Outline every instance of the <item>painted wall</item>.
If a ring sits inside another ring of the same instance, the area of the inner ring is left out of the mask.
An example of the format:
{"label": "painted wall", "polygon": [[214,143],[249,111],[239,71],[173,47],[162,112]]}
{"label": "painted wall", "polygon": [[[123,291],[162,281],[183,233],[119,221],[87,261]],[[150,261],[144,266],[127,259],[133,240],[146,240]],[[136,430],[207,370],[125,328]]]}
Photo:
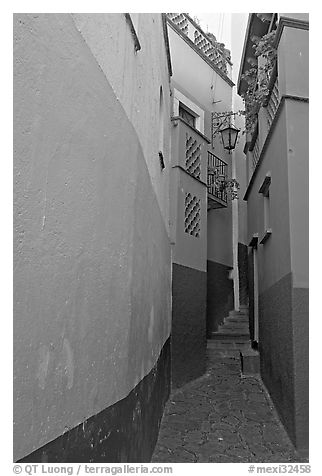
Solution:
{"label": "painted wall", "polygon": [[[207,170],[206,141],[201,135],[180,120],[173,121],[172,137],[171,209],[172,275],[172,316],[171,347],[172,363],[171,368],[173,389],[179,387],[191,380],[203,374],[205,370],[206,348],[206,300],[207,278],[206,272],[207,266],[207,189],[206,184]],[[196,159],[191,171],[201,172],[199,179],[187,172],[186,161],[187,156]],[[196,151],[194,157],[192,151]]]}
{"label": "painted wall", "polygon": [[[170,333],[171,271],[170,247],[166,223],[168,195],[168,179],[158,171],[157,146],[153,139],[144,141],[133,125],[91,50],[77,30],[71,14],[16,14],[14,18],[14,350],[14,459],[19,459],[124,398],[153,368]],[[133,41],[122,14],[112,17],[88,16],[87,33],[92,27],[98,35],[105,22],[107,40],[111,46],[116,38],[125,37],[124,50],[120,50],[116,61],[107,43],[104,48],[114,69],[121,72],[125,82],[144,64],[145,84],[152,84],[144,94],[156,86],[155,97],[159,97],[159,85],[163,86],[166,98],[169,92],[165,66],[162,71],[151,68],[154,56],[161,65],[164,49],[160,20],[150,31],[149,46],[145,51],[143,35],[140,62],[133,66],[138,57],[134,52]],[[151,137],[158,136],[157,106],[148,108],[142,101],[140,115],[135,111],[137,82],[128,100],[128,108],[133,102],[133,113]],[[122,31],[115,37],[116,25],[122,25]],[[141,21],[149,30],[150,17]]]}
{"label": "painted wall", "polygon": [[256,175],[247,200],[248,210],[248,244],[254,234],[258,233],[260,242],[263,237],[265,232],[264,227],[264,200],[262,195],[259,191],[267,173],[271,173],[271,184],[269,189],[270,197],[270,227],[273,233],[264,245],[258,245],[259,275],[259,289],[260,293],[271,286],[291,271],[290,231],[288,177],[287,146],[286,109],[283,107],[277,122],[263,161],[260,165]]}
{"label": "painted wall", "polygon": [[171,367],[172,389],[178,388],[186,383],[203,375],[206,370],[206,307],[207,273],[187,266],[184,266],[173,262],[173,310],[171,340],[171,351],[172,363]]}
{"label": "painted wall", "polygon": [[[174,292],[173,296],[179,299],[179,306],[174,305],[173,329],[178,331],[172,335],[175,342],[179,343],[177,361],[182,361],[182,366],[173,369],[173,375],[178,374],[178,380],[185,380],[186,369],[200,362],[200,368],[204,368],[204,361],[199,362],[201,351],[192,353],[189,349],[205,349],[206,327],[208,335],[217,328],[218,324],[233,306],[233,289],[230,273],[233,262],[232,243],[232,209],[230,201],[226,208],[206,211],[207,189],[190,177],[185,176],[182,171],[175,169],[172,176],[172,189],[178,208],[173,214],[180,219],[174,220],[173,227],[178,227],[178,231],[174,231],[173,235],[177,237],[173,256],[174,262],[180,265],[175,268],[173,288]],[[230,111],[232,106],[232,83],[226,81],[188,44],[169,26],[169,39],[173,70],[173,87],[203,111],[204,124],[203,133],[211,140],[211,112]],[[197,193],[198,187],[203,196],[202,232],[206,231],[206,236],[201,236],[202,240],[197,240],[183,232],[181,228],[184,202],[183,197],[188,186]],[[214,153],[228,164],[228,176],[232,175],[232,156],[223,149],[220,136],[216,135],[214,145],[203,143],[203,154],[204,166],[202,180],[207,184],[207,151]],[[205,291],[196,293],[196,281],[204,282],[206,287]],[[199,298],[207,295],[207,326],[204,314],[206,306]],[[178,132],[172,135],[172,146],[178,148]],[[192,319],[190,309],[196,309],[196,305],[200,307],[196,314],[200,316]],[[207,272],[207,281],[201,277],[200,271]],[[185,157],[184,151],[179,151],[179,157]],[[205,319],[204,325],[200,322],[201,316]],[[191,330],[198,329],[198,335]],[[181,279],[177,284],[175,278]],[[172,155],[176,157],[175,150]],[[191,301],[193,295],[193,307]]]}
{"label": "painted wall", "polygon": [[147,164],[148,169],[166,227],[168,227],[169,213],[169,190],[168,186],[169,174],[168,166],[161,173],[158,154],[159,148],[159,133],[158,129],[160,86],[163,88],[165,129],[164,136],[163,153],[166,165],[170,165],[170,143],[168,139],[170,132],[170,123],[168,119],[171,112],[170,81],[164,39],[162,32],[162,19],[160,13],[141,13],[137,15],[136,31],[141,47],[138,52],[134,53],[134,44],[130,28],[123,15],[115,13],[74,13],[73,17],[77,27],[109,82],[116,96],[122,105],[139,138]]}
{"label": "painted wall", "polygon": [[[173,231],[174,242],[173,251],[173,262],[196,269],[206,271],[207,247],[207,189],[206,185],[207,177],[207,144],[203,137],[180,120],[173,123],[172,136],[172,156],[171,191],[173,211],[173,215],[171,220]],[[200,175],[199,180],[186,172],[186,154],[191,155],[191,150],[200,151],[199,165]],[[192,222],[199,223],[199,231],[198,236],[194,236],[186,231],[186,224]],[[198,218],[194,208],[187,206],[186,200],[187,194],[191,194],[191,200],[196,200],[195,206],[199,207]],[[194,145],[190,148],[193,141]]]}
{"label": "painted wall", "polygon": [[291,439],[298,449],[307,454],[309,441],[308,383],[309,313],[309,251],[308,174],[309,168],[308,145],[308,123],[309,115],[307,98],[308,92],[307,62],[308,58],[308,32],[300,28],[285,26],[278,46],[280,95],[291,95],[283,97],[276,123],[271,134],[266,151],[254,177],[248,197],[248,241],[254,233],[258,233],[260,242],[264,231],[264,198],[258,192],[267,172],[271,174],[271,184],[269,188],[269,211],[272,234],[264,244],[258,244],[259,282],[259,345],[261,360],[261,374]]}
{"label": "painted wall", "polygon": [[[215,111],[224,111],[231,108],[231,86],[212,69],[170,26],[168,27],[171,56],[173,67],[173,84],[179,86],[181,91],[189,97],[194,98],[197,104],[207,112]],[[210,116],[205,117],[205,135],[210,136]],[[220,101],[216,105],[213,101]]]}
{"label": "painted wall", "polygon": [[[204,134],[211,139],[211,112],[215,111],[219,112],[231,110],[232,104],[232,86],[223,79],[169,26],[169,39],[172,63],[173,65],[173,86],[198,105],[204,112]],[[225,209],[219,209],[208,212],[208,220],[207,227],[208,231],[207,250],[207,259],[230,266],[232,263],[232,217],[231,204]],[[231,173],[231,156],[223,148],[219,135],[215,139],[214,150],[210,143],[207,149],[218,156],[228,164],[229,176]]]}
{"label": "painted wall", "polygon": [[284,27],[278,46],[278,65],[279,87],[280,94],[286,94],[296,96],[304,97],[308,98],[309,94],[309,31],[302,29],[290,27]]}
{"label": "painted wall", "polygon": [[291,264],[293,275],[293,286],[297,288],[309,288],[309,107],[308,103],[300,101],[287,100],[285,104],[287,117],[288,157],[288,171],[290,214]]}

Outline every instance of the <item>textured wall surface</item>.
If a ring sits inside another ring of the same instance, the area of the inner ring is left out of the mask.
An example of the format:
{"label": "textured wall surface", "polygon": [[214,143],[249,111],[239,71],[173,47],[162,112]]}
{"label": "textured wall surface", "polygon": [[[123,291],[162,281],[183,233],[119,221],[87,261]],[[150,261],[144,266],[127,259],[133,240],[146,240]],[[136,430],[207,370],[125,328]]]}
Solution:
{"label": "textured wall surface", "polygon": [[250,334],[251,340],[254,340],[254,285],[254,263],[253,250],[250,248],[248,248],[248,288],[249,310],[249,322]]}
{"label": "textured wall surface", "polygon": [[249,243],[253,235],[257,233],[260,241],[264,235],[264,206],[263,197],[259,190],[264,180],[267,173],[271,173],[271,183],[269,190],[270,227],[273,233],[264,245],[258,244],[259,284],[260,293],[269,288],[287,274],[291,271],[290,228],[290,221],[289,198],[288,175],[286,113],[285,106],[281,112],[263,160],[260,165],[256,175],[247,200],[248,208],[248,239],[247,243]]}
{"label": "textured wall surface", "polygon": [[225,316],[227,316],[230,310],[234,309],[234,302],[233,283],[232,279],[229,279],[229,275],[231,268],[220,263],[216,263],[209,260],[207,262],[207,334],[210,338],[211,332],[217,331],[218,325],[222,323]]}
{"label": "textured wall surface", "polygon": [[308,290],[293,289],[292,273],[284,277],[259,297],[259,309],[260,313],[259,330],[259,343],[261,362],[261,374],[274,402],[282,421],[295,445],[300,449],[308,449],[308,423],[309,419],[308,410]]}
{"label": "textured wall surface", "polygon": [[[171,214],[173,253],[172,258],[175,263],[202,271],[206,271],[207,247],[207,188],[205,184],[207,171],[206,146],[205,142],[201,137],[182,122],[178,120],[178,125],[173,127],[171,142],[172,144],[172,153],[171,192],[171,206],[172,214]],[[191,150],[198,150],[200,175],[199,179],[186,172],[186,158]]]}
{"label": "textured wall surface", "polygon": [[293,288],[292,300],[293,314],[293,318],[295,323],[294,330],[294,359],[295,381],[295,412],[296,428],[295,439],[297,447],[307,451],[309,447],[309,290],[306,288]]}
{"label": "textured wall surface", "polygon": [[[170,83],[166,53],[162,28],[162,18],[160,13],[138,14],[134,22],[137,36],[142,49],[134,54],[134,42],[129,25],[126,21],[124,14],[106,13],[74,13],[73,17],[77,27],[108,80],[123,107],[139,138],[147,164],[148,169],[166,227],[168,227],[169,211],[169,191],[168,187],[170,156],[170,143],[168,139],[170,132],[170,123],[169,119],[171,111]],[[164,123],[164,131],[163,152],[166,168],[161,172],[158,156],[159,146],[159,133],[158,129],[160,101],[160,85],[163,89]]]}
{"label": "textured wall surface", "polygon": [[[132,390],[153,368],[170,333],[171,273],[168,231],[160,208],[161,198],[157,199],[147,161],[154,160],[153,150],[146,158],[137,134],[102,70],[78,31],[70,14],[16,14],[14,18],[14,338],[14,459],[20,459],[127,396]],[[158,120],[144,125],[158,130]],[[133,46],[133,39],[129,34],[128,40]]]}
{"label": "textured wall surface", "polygon": [[[309,98],[309,30],[285,26],[283,30],[278,47],[278,65],[279,85],[280,93]],[[307,15],[301,14],[301,20],[308,21]],[[286,14],[287,17],[291,17],[293,15]]]}
{"label": "textured wall surface", "polygon": [[291,258],[291,263],[293,275],[294,286],[300,288],[309,288],[309,104],[302,101],[287,100],[285,105],[287,116],[288,152],[288,165],[290,216]]}
{"label": "textured wall surface", "polygon": [[51,463],[72,462],[101,462],[105,463],[122,462],[149,462],[151,458],[157,439],[164,406],[169,394],[170,388],[170,339],[168,339],[163,348],[157,363],[146,377],[124,398],[96,415],[91,417],[73,429],[66,429],[63,435],[32,453],[22,460],[22,462],[47,462]]}
{"label": "textured wall surface", "polygon": [[248,295],[249,291],[248,282],[248,247],[242,243],[238,243],[238,259],[239,281],[239,292],[240,304],[244,305],[248,305]]}
{"label": "textured wall surface", "polygon": [[[213,68],[170,27],[169,28],[169,38],[173,71],[173,86],[204,111],[204,134],[211,139],[211,112],[228,111],[232,106],[232,86],[216,73]],[[231,203],[228,203],[228,208],[213,210],[207,213],[207,259],[222,263],[228,266],[232,265],[232,216]],[[223,149],[219,133],[215,138],[213,150],[212,144],[206,144],[206,148],[228,164],[228,176],[231,177],[232,155]],[[179,262],[184,265],[191,266],[191,263]],[[207,160],[207,154],[204,159]],[[206,260],[203,265],[206,266]]]}
{"label": "textured wall surface", "polygon": [[173,388],[179,387],[191,380],[198,377],[204,373],[206,362],[206,291],[207,273],[173,263],[173,310],[171,340],[172,372],[172,384]]}
{"label": "textured wall surface", "polygon": [[[257,169],[248,196],[248,244],[255,233],[259,235],[258,252],[259,290],[259,342],[261,357],[261,371],[263,378],[291,438],[298,448],[304,451],[308,449],[308,331],[309,317],[308,294],[309,272],[309,257],[308,168],[308,31],[294,25],[284,26],[278,47],[278,84],[280,97],[286,94],[296,96],[283,98],[275,125],[268,137],[267,147]],[[272,233],[266,242],[260,243],[265,231],[264,224],[264,200],[259,190],[267,174],[271,175],[271,182],[269,188],[269,227]],[[253,336],[253,259],[249,251],[250,327]],[[294,18],[303,16],[294,14]]]}
{"label": "textured wall surface", "polygon": [[[169,38],[173,72],[174,85],[179,88],[182,93],[194,100],[195,99],[200,107],[206,111],[213,111],[214,107],[213,102],[214,98],[222,100],[216,106],[216,110],[220,111],[224,111],[231,108],[232,99],[231,94],[232,87],[209,66],[173,29],[169,26]],[[209,114],[205,118],[205,133],[207,136],[210,130],[211,120]]]}

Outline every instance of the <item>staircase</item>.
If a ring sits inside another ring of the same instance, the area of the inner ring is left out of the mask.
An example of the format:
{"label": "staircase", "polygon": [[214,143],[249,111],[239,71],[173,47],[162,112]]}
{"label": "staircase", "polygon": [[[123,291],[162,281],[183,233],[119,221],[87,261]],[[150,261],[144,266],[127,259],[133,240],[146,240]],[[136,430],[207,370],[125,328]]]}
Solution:
{"label": "staircase", "polygon": [[241,359],[241,371],[245,374],[255,374],[259,373],[259,353],[251,348],[251,343],[249,329],[249,321],[248,306],[240,306],[240,311],[233,310],[229,312],[229,315],[224,318],[224,322],[219,327],[217,331],[212,333],[211,337],[207,342],[207,348],[208,358],[216,358],[233,357]]}

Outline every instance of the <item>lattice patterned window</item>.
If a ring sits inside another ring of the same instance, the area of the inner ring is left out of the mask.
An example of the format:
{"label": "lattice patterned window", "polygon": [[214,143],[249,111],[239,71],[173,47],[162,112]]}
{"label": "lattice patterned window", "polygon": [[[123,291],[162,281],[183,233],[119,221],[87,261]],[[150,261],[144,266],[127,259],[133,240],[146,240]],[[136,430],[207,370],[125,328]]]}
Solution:
{"label": "lattice patterned window", "polygon": [[194,176],[200,179],[201,169],[201,144],[187,133],[186,134],[186,143],[185,158],[185,162],[186,170]]}
{"label": "lattice patterned window", "polygon": [[201,219],[200,214],[200,199],[194,196],[189,193],[186,193],[185,200],[185,213],[184,228],[186,233],[191,235],[199,239],[200,233],[200,223]]}
{"label": "lattice patterned window", "polygon": [[181,13],[167,13],[168,18],[185,34],[188,35],[188,21],[186,17]]}

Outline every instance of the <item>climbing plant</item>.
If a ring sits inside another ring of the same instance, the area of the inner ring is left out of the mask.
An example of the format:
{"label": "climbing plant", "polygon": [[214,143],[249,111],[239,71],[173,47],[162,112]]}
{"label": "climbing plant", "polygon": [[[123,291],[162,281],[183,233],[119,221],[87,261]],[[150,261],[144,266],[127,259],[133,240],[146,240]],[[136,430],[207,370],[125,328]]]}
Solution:
{"label": "climbing plant", "polygon": [[222,185],[223,187],[226,191],[231,200],[239,199],[238,198],[238,191],[240,187],[240,185],[238,181],[236,179],[232,178],[232,179],[225,180]]}
{"label": "climbing plant", "polygon": [[247,88],[245,92],[240,95],[244,98],[245,107],[245,127],[247,132],[253,133],[257,124],[257,114],[260,107],[264,105],[270,92],[269,89],[269,83],[272,71],[274,68],[276,63],[277,53],[275,43],[275,30],[261,37],[261,38],[254,36],[251,39],[253,43],[254,53],[255,58],[249,59],[251,67],[242,75],[242,79],[246,81],[247,85]]}

